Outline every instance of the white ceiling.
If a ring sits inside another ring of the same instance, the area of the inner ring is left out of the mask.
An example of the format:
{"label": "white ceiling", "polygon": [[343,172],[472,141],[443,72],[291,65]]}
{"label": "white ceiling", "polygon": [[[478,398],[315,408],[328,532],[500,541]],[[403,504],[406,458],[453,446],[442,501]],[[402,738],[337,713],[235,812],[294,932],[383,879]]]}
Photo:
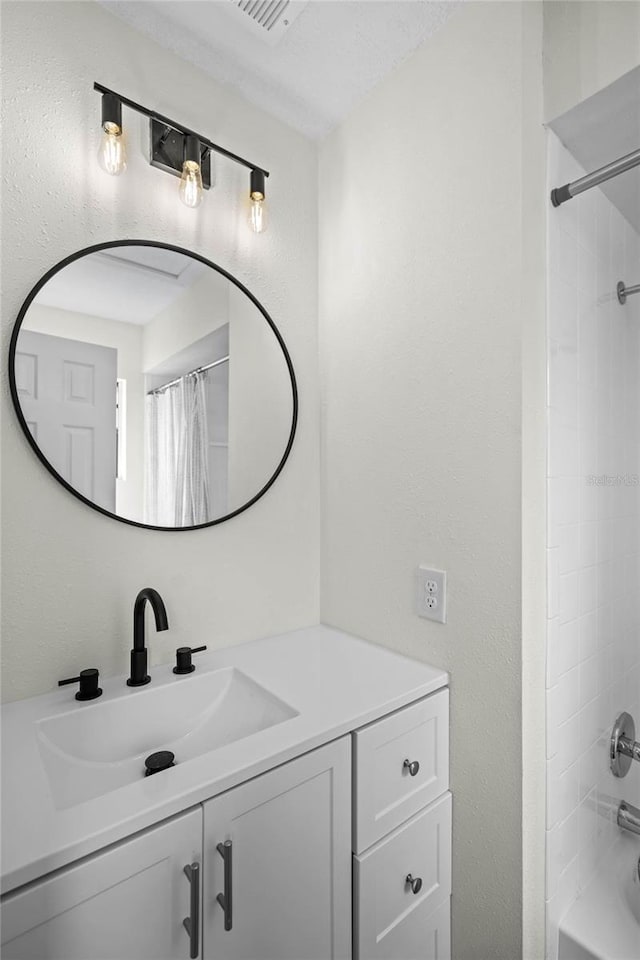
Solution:
{"label": "white ceiling", "polygon": [[251,23],[245,27],[229,0],[98,0],[104,8],[225,84],[233,86],[250,101],[313,139],[322,138],[354,108],[378,82],[434,33],[457,9],[456,0],[311,0],[275,46],[256,36]]}
{"label": "white ceiling", "polygon": [[74,261],[52,276],[38,293],[34,302],[41,305],[96,317],[141,325],[145,325],[162,310],[167,307],[201,276],[206,267],[192,258],[176,252],[156,247],[124,246],[90,254]]}
{"label": "white ceiling", "polygon": [[[640,66],[550,123],[552,128],[588,174],[601,167],[640,148]],[[602,184],[601,190],[640,233],[640,168],[637,167]],[[579,196],[572,203],[581,202]]]}

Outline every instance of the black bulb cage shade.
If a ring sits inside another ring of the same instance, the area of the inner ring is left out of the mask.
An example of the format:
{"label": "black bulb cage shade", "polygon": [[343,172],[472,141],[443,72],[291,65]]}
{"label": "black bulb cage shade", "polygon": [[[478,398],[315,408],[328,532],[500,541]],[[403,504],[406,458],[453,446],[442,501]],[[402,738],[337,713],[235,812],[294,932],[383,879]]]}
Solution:
{"label": "black bulb cage shade", "polygon": [[186,160],[192,160],[200,164],[203,185],[207,190],[211,184],[211,153],[216,153],[250,170],[250,192],[265,195],[265,178],[270,175],[267,170],[213,142],[207,138],[180,124],[95,82],[94,89],[102,94],[102,125],[115,122],[122,131],[122,105],[150,119],[150,164],[180,177]]}
{"label": "black bulb cage shade", "polygon": [[265,176],[263,171],[259,169],[252,169],[250,177],[250,195],[252,199],[265,199]]}
{"label": "black bulb cage shade", "polygon": [[194,162],[201,166],[202,155],[201,157],[201,146],[199,138],[191,134],[184,137],[184,162]]}
{"label": "black bulb cage shade", "polygon": [[103,130],[110,123],[118,126],[122,130],[122,104],[118,97],[110,93],[105,93],[102,97],[102,124]]}

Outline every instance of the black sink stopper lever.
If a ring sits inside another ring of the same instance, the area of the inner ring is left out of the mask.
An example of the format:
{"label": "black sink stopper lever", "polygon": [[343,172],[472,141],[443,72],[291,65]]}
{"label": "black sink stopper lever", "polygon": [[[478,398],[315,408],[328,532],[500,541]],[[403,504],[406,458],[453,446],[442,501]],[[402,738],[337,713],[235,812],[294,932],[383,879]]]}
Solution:
{"label": "black sink stopper lever", "polygon": [[177,648],[176,653],[176,665],[173,669],[174,674],[187,674],[195,671],[195,666],[192,662],[192,654],[201,652],[207,649],[206,645],[195,648],[188,647],[188,646]]}
{"label": "black sink stopper lever", "polygon": [[95,699],[102,695],[102,689],[98,686],[99,680],[99,671],[95,668],[88,668],[80,672],[79,676],[59,681],[58,686],[79,682],[79,689],[75,696],[78,701],[87,701]]}

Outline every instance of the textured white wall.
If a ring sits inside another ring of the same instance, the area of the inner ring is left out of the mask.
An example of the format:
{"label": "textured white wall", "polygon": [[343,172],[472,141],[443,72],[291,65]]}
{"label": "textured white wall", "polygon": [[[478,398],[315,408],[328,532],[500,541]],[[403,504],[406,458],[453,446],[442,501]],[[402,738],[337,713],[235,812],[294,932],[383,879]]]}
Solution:
{"label": "textured white wall", "polygon": [[[172,630],[150,638],[151,664],[170,660],[176,646],[197,642],[224,645],[318,621],[319,508],[317,334],[316,147],[188,64],[137,33],[93,3],[2,3],[3,122],[10,135],[3,138],[3,267],[2,328],[5,356],[11,329],[21,303],[42,273],[69,253],[98,241],[126,238],[162,240],[196,250],[230,271],[251,289],[275,319],[291,351],[301,391],[300,427],[291,457],[277,483],[259,503],[238,518],[208,530],[186,533],[147,532],[103,517],[68,495],[39,464],[21,433],[11,407],[5,371],[2,379],[3,515],[3,696],[11,700],[52,689],[57,680],[93,664],[109,675],[127,671],[133,601],[138,590],[148,584],[159,589],[166,601]],[[248,230],[242,202],[248,190],[248,177],[242,169],[221,159],[217,186],[196,212],[182,207],[177,196],[178,180],[150,167],[144,157],[146,125],[140,117],[124,110],[129,136],[129,169],[120,179],[104,176],[95,159],[99,138],[100,98],[92,89],[94,79],[179,120],[270,169],[271,231],[257,238]]]}
{"label": "textured white wall", "polygon": [[[640,274],[640,237],[600,190],[593,190],[556,210],[548,209],[548,367],[549,371],[548,426],[549,432],[548,475],[547,773],[547,957],[557,958],[559,921],[588,882],[619,834],[615,819],[618,801],[640,804],[640,770],[633,769],[623,782],[609,772],[609,736],[615,717],[623,710],[640,717],[640,376],[640,302],[631,297],[623,308],[618,302],[614,288],[621,278],[631,285]],[[550,130],[549,135],[549,187],[582,177],[585,172]]]}
{"label": "textured white wall", "polygon": [[635,0],[544,0],[544,70],[545,118],[550,121],[589,97],[640,64],[640,4]]}
{"label": "textured white wall", "polygon": [[[322,619],[452,671],[451,777],[455,800],[454,843],[453,952],[457,960],[514,960],[522,950],[521,561],[521,325],[532,316],[521,304],[530,280],[523,263],[524,142],[534,145],[537,167],[538,210],[542,210],[544,155],[538,155],[541,115],[524,116],[536,131],[524,141],[523,102],[529,102],[528,71],[533,70],[541,90],[540,21],[529,21],[527,5],[483,3],[466,5],[434,38],[382,84],[323,145],[320,167],[320,306],[323,409],[323,506]],[[448,623],[444,626],[418,619],[413,611],[414,569],[421,560],[448,570]],[[542,305],[538,302],[538,348],[544,349]],[[531,243],[535,263],[543,248]],[[544,235],[541,216],[534,228]],[[537,408],[541,423],[544,393]]]}

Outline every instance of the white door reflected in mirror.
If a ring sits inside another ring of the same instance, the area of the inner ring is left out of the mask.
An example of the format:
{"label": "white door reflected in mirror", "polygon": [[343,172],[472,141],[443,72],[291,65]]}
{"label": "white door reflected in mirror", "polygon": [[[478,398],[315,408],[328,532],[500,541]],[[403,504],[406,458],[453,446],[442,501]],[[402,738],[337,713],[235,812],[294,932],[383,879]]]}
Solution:
{"label": "white door reflected in mirror", "polygon": [[12,345],[12,393],[23,428],[46,465],[70,490],[98,508],[128,522],[170,529],[187,528],[217,522],[246,508],[274,481],[289,451],[295,430],[297,405],[295,380],[288,353],[271,319],[239,283],[211,263],[186,251],[143,242],[106,245],[91,249],[55,268],[40,288],[30,295],[19,317]]}

